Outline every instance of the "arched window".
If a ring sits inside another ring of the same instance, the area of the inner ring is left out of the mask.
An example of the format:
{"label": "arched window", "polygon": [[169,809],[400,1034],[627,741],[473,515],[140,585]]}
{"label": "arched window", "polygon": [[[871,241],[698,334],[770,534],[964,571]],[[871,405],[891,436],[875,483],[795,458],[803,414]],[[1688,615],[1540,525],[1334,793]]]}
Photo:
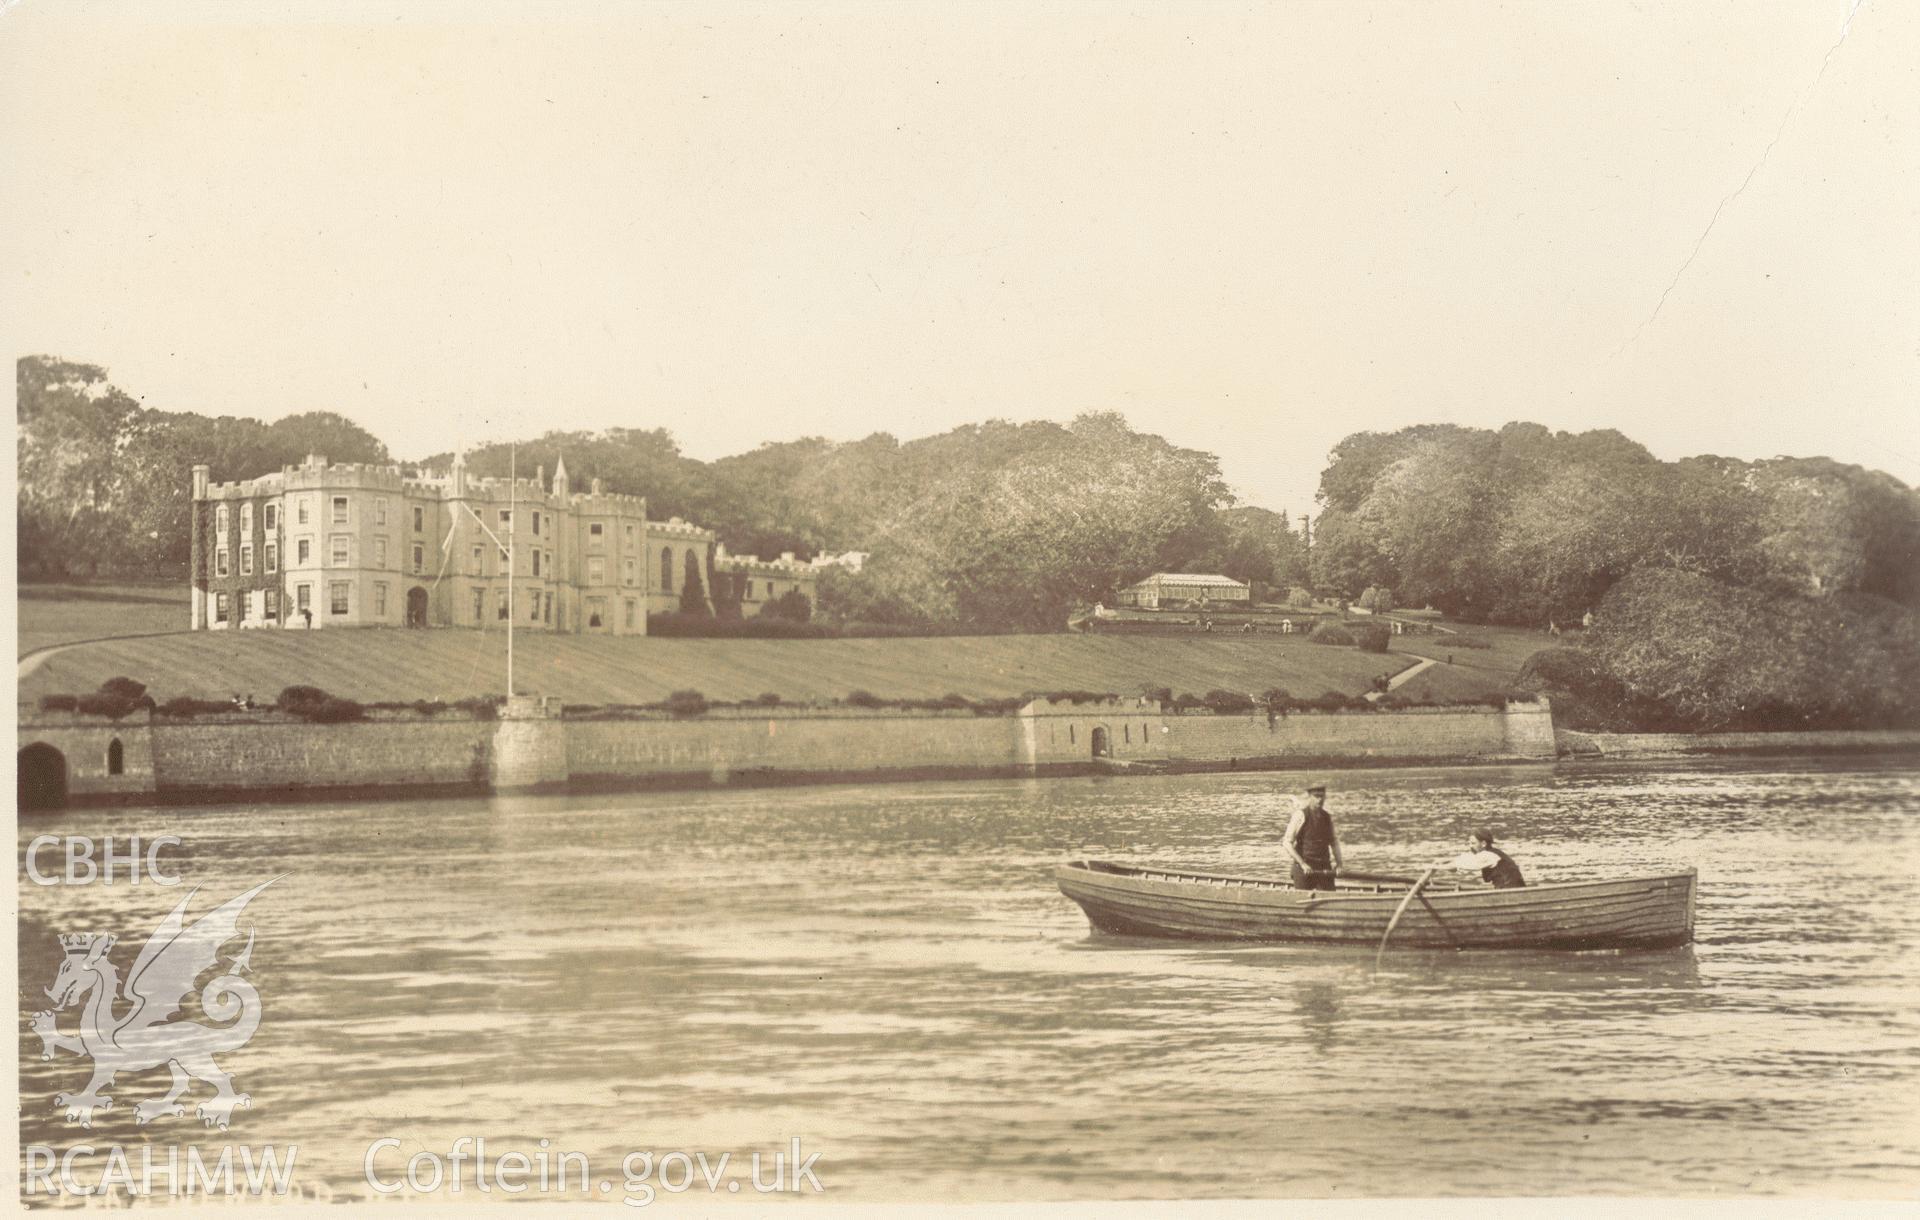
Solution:
{"label": "arched window", "polygon": [[1131,743],[1130,725],[1123,724],[1123,742],[1129,744]]}
{"label": "arched window", "polygon": [[124,752],[122,743],[117,737],[110,741],[107,752],[107,768],[109,775],[117,776],[124,773]]}
{"label": "arched window", "polygon": [[673,555],[670,549],[663,548],[660,558],[660,567],[661,587],[663,592],[673,592]]}
{"label": "arched window", "polygon": [[699,567],[697,555],[693,549],[689,548],[686,552],[685,559],[685,573],[682,580],[690,582],[699,571]]}

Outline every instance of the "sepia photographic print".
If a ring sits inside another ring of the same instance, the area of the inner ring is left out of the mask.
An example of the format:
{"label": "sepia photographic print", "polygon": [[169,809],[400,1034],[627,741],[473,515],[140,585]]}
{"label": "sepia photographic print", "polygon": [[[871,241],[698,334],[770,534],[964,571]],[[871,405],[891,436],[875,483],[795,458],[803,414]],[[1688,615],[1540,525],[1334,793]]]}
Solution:
{"label": "sepia photographic print", "polygon": [[500,1207],[692,1214],[992,1204],[1079,1215],[1547,1209],[1818,1200],[1911,1214],[1920,1179],[1920,13],[1892,0],[1701,3],[740,3],[8,0],[0,5],[0,339],[15,376],[15,723],[16,1203],[26,1208]]}

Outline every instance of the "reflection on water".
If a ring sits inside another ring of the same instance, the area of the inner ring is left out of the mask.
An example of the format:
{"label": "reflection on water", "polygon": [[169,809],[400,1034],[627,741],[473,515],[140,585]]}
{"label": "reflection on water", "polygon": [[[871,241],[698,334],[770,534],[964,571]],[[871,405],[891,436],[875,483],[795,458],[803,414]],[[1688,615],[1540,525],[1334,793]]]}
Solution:
{"label": "reflection on water", "polygon": [[[1331,795],[1350,866],[1408,870],[1456,852],[1472,824],[1496,821],[1531,880],[1561,879],[1693,863],[1701,870],[1697,945],[1645,953],[1390,952],[1376,974],[1371,951],[1099,938],[1050,882],[1051,865],[1072,855],[1275,871],[1292,776],[1270,774],[792,789],[370,805],[101,811],[66,815],[57,827],[86,835],[180,834],[182,873],[208,906],[273,875],[289,874],[253,904],[255,981],[267,1007],[259,1034],[223,1063],[255,1105],[238,1113],[233,1140],[300,1144],[300,1178],[358,1197],[365,1148],[386,1135],[443,1154],[459,1136],[485,1135],[492,1147],[580,1149],[613,1175],[628,1149],[767,1151],[802,1137],[831,1196],[853,1202],[936,1195],[967,1200],[1192,1196],[1764,1192],[1910,1196],[1920,1182],[1912,1095],[1920,1076],[1920,784],[1911,768],[1772,763],[1346,772]],[[137,944],[183,890],[22,887],[22,1013],[42,1007],[63,931],[109,929]],[[70,1056],[45,1065],[22,1018],[23,1141],[69,1145],[50,1098],[85,1082]],[[209,1141],[180,1120],[137,1129],[129,1111],[161,1079],[124,1079],[88,1142]]]}

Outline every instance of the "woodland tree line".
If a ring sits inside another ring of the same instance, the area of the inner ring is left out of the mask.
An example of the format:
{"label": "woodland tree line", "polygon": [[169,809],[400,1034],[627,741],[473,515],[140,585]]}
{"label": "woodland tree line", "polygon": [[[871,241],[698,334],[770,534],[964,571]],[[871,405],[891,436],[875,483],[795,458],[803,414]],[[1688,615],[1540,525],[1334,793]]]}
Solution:
{"label": "woodland tree line", "polygon": [[[1322,597],[1359,600],[1369,589],[1403,607],[1434,606],[1461,620],[1542,626],[1595,614],[1596,627],[1579,646],[1544,653],[1523,679],[1562,698],[1572,717],[1597,727],[1888,724],[1920,720],[1920,495],[1889,475],[1820,458],[1660,460],[1618,432],[1560,433],[1526,422],[1493,431],[1436,424],[1348,436],[1330,454],[1310,540],[1284,514],[1234,503],[1214,456],[1132,430],[1118,413],[1088,413],[1067,424],[987,422],[908,442],[881,432],[851,443],[805,438],[706,463],[686,456],[664,429],[553,432],[516,442],[520,471],[552,470],[563,455],[577,486],[596,476],[611,490],[646,495],[653,517],[680,516],[713,528],[732,553],[869,551],[865,572],[825,574],[818,609],[838,620],[993,630],[1058,630],[1071,613],[1156,570],[1218,572],[1256,584],[1256,594],[1307,585]],[[93,365],[32,356],[18,361],[20,578],[185,575],[190,466],[206,461],[216,481],[253,477],[319,452],[337,461],[397,461],[381,441],[345,418],[321,411],[266,422],[147,409]],[[500,442],[467,453],[477,473],[506,474],[510,448]],[[450,452],[401,463],[445,468]]]}

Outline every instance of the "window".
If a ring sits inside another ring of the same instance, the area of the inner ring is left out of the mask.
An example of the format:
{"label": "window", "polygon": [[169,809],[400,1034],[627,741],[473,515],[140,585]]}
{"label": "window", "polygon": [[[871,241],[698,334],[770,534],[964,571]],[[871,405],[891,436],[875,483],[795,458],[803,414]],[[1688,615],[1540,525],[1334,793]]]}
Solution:
{"label": "window", "polygon": [[587,603],[588,624],[589,628],[599,628],[603,625],[604,599],[598,598],[588,598]]}
{"label": "window", "polygon": [[627,598],[624,602],[625,627],[630,630],[636,628],[637,612],[637,604],[635,599]]}
{"label": "window", "polygon": [[671,550],[663,549],[661,553],[660,564],[661,588],[663,592],[671,593],[673,589],[673,556]]}
{"label": "window", "polygon": [[484,623],[484,612],[485,590],[477,588],[472,590],[473,620],[476,625]]}
{"label": "window", "polygon": [[124,771],[124,749],[121,741],[117,738],[110,740],[107,752],[107,770],[110,775],[121,775]]}
{"label": "window", "polygon": [[593,522],[589,526],[590,545],[603,545],[604,525],[599,522]]}
{"label": "window", "polygon": [[478,576],[483,574],[484,558],[484,548],[480,545],[476,545],[471,548],[470,565],[470,575]]}
{"label": "window", "polygon": [[531,527],[533,535],[539,536],[541,527],[541,515],[537,510],[532,513]]}
{"label": "window", "polygon": [[384,526],[387,522],[387,501],[383,496],[374,500],[374,523],[378,526]]}
{"label": "window", "polygon": [[497,618],[501,621],[507,621],[509,617],[509,593],[505,590],[499,590],[497,596]]}
{"label": "window", "polygon": [[591,585],[598,585],[605,582],[605,560],[600,556],[589,557],[587,564],[587,583]]}
{"label": "window", "polygon": [[330,538],[331,560],[332,566],[341,567],[348,566],[349,543],[347,535],[335,535]]}
{"label": "window", "polygon": [[250,576],[253,572],[253,548],[251,544],[243,542],[240,551],[240,573],[244,576]]}
{"label": "window", "polygon": [[277,506],[269,504],[263,507],[264,530],[271,531],[277,529],[278,513]]}
{"label": "window", "polygon": [[424,509],[420,506],[415,506],[412,511],[413,513],[413,528],[414,532],[424,532]]}
{"label": "window", "polygon": [[309,523],[309,504],[307,500],[303,498],[297,501],[297,523],[303,525]]}
{"label": "window", "polygon": [[215,605],[215,621],[223,623],[228,621],[230,614],[231,595],[225,592],[216,594]]}
{"label": "window", "polygon": [[635,561],[631,558],[623,559],[622,570],[622,583],[627,586],[631,586],[635,583],[636,567]]}
{"label": "window", "polygon": [[548,624],[552,623],[553,594],[549,592],[543,596],[543,621]]}
{"label": "window", "polygon": [[344,615],[348,613],[350,586],[348,582],[333,582],[329,584],[330,598],[330,613],[334,615]]}
{"label": "window", "polygon": [[217,506],[215,515],[216,523],[215,527],[218,534],[224,535],[229,531],[230,523],[229,507],[223,503]]}
{"label": "window", "polygon": [[1131,734],[1130,725],[1123,724],[1123,743],[1131,744]]}
{"label": "window", "polygon": [[1075,743],[1075,726],[1069,723],[1069,740],[1070,744]]}
{"label": "window", "polygon": [[634,542],[634,528],[633,524],[629,523],[624,526],[624,544],[630,548]]}
{"label": "window", "polygon": [[265,572],[270,575],[278,572],[278,548],[276,542],[269,541],[265,545],[264,552]]}
{"label": "window", "polygon": [[546,568],[549,574],[550,579],[554,577],[557,570],[554,566],[553,554],[551,550],[544,551]]}
{"label": "window", "polygon": [[387,539],[383,537],[374,539],[374,559],[373,566],[380,568],[386,567],[387,561]]}
{"label": "window", "polygon": [[301,584],[296,587],[297,609],[304,613],[310,611],[312,586],[308,584]]}
{"label": "window", "polygon": [[501,526],[511,528],[512,514],[510,510],[501,509],[498,513],[498,519]]}
{"label": "window", "polygon": [[332,498],[332,524],[346,524],[348,520],[348,498],[344,496],[337,496]]}
{"label": "window", "polygon": [[297,565],[306,566],[310,561],[311,555],[309,539],[302,538],[297,541]]}
{"label": "window", "polygon": [[263,601],[263,617],[267,620],[277,621],[279,616],[279,599],[277,590],[270,589],[265,591]]}
{"label": "window", "polygon": [[241,505],[240,522],[242,535],[250,535],[253,531],[253,505],[250,501]]}
{"label": "window", "polygon": [[424,548],[422,544],[417,543],[413,545],[411,555],[413,572],[417,574],[422,573],[424,569]]}
{"label": "window", "polygon": [[698,559],[694,550],[688,549],[685,553],[685,574],[683,578],[683,583],[691,584],[699,575]]}
{"label": "window", "polygon": [[540,622],[541,599],[540,595],[536,594],[530,598],[530,621],[536,623]]}
{"label": "window", "polygon": [[532,551],[532,575],[538,577],[541,573],[541,554],[538,550]]}
{"label": "window", "polygon": [[227,548],[223,546],[217,549],[215,553],[215,575],[221,577],[229,576],[229,553]]}
{"label": "window", "polygon": [[386,612],[387,591],[388,585],[382,582],[376,582],[373,587],[373,595],[374,601],[373,612],[375,619],[384,619]]}

